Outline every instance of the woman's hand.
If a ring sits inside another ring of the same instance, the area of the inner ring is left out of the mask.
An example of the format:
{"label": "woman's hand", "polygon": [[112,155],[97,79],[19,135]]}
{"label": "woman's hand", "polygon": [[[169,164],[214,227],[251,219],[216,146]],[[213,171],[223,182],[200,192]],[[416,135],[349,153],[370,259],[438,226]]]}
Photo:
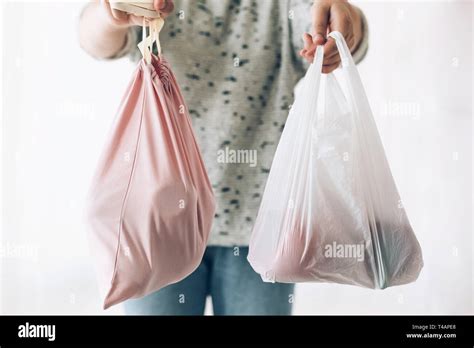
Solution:
{"label": "woman's hand", "polygon": [[358,8],[352,5],[346,0],[315,0],[312,9],[312,33],[305,33],[303,37],[304,43],[304,47],[299,54],[309,62],[313,61],[316,49],[318,45],[324,45],[324,50],[323,73],[329,73],[335,70],[340,64],[340,58],[335,41],[331,38],[327,39],[327,34],[332,31],[339,31],[344,37],[351,52],[357,48],[363,37],[362,28],[362,21],[360,11]]}
{"label": "woman's hand", "polygon": [[[108,23],[114,26],[118,27],[122,27],[139,26],[143,25],[143,18],[135,15],[126,13],[122,11],[111,8],[109,0],[100,0],[103,13]],[[174,9],[174,5],[173,0],[154,0],[154,6],[156,11],[164,18],[171,14]]]}
{"label": "woman's hand", "polygon": [[[108,0],[96,0],[89,3],[84,10],[80,19],[79,26],[79,38],[80,44],[84,50],[94,57],[99,58],[108,58],[113,57],[127,44],[127,34],[131,26],[139,26],[143,25],[143,18],[120,11],[112,9]],[[154,6],[163,18],[170,14],[174,9],[173,0],[154,0]]]}
{"label": "woman's hand", "polygon": [[172,13],[174,9],[174,5],[173,0],[154,0],[154,6],[156,11],[161,13],[160,14],[164,17],[165,17]]}

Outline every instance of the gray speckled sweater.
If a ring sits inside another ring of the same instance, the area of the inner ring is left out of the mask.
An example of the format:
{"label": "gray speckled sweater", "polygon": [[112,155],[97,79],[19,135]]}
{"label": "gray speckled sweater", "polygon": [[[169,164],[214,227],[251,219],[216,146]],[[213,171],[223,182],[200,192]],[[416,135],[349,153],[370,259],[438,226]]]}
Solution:
{"label": "gray speckled sweater", "polygon": [[[217,200],[217,207],[209,244],[225,246],[247,245],[273,157],[293,99],[293,89],[298,80],[304,76],[306,65],[297,53],[302,47],[302,34],[310,28],[310,12],[311,0],[175,0],[175,14],[168,17],[160,36],[164,56],[170,62],[190,111],[194,128]],[[141,38],[141,28],[134,28],[130,30],[126,46],[114,58],[129,55],[136,61],[141,57],[136,45]],[[365,21],[365,39],[355,54],[356,61],[360,61],[367,50],[367,26]]]}

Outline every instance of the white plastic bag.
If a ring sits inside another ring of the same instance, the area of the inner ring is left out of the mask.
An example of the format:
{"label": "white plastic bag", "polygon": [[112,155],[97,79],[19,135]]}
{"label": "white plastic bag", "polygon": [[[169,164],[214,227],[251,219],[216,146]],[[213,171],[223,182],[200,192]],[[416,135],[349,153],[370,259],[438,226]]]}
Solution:
{"label": "white plastic bag", "polygon": [[421,249],[407,218],[391,173],[369,104],[356,67],[341,33],[334,32],[329,35],[335,40],[342,60],[341,66],[342,88],[333,74],[323,75],[321,71],[323,58],[323,46],[317,49],[315,60],[307,72],[290,113],[276,152],[251,238],[248,260],[265,282],[329,282],[349,284],[372,288],[381,288],[408,283],[416,280],[423,265]]}

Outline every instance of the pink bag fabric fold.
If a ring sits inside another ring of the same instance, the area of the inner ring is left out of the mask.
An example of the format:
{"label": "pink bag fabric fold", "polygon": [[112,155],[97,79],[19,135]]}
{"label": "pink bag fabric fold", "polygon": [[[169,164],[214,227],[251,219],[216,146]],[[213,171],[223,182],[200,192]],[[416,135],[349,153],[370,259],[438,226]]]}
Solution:
{"label": "pink bag fabric fold", "polygon": [[139,298],[170,284],[180,281],[195,270],[201,261],[207,242],[215,209],[214,196],[192,128],[188,111],[175,78],[165,58],[153,56],[150,65],[142,59],[127,89],[95,173],[88,197],[87,218],[90,227],[89,236],[98,271],[99,285],[104,298],[104,309],[131,298]]}

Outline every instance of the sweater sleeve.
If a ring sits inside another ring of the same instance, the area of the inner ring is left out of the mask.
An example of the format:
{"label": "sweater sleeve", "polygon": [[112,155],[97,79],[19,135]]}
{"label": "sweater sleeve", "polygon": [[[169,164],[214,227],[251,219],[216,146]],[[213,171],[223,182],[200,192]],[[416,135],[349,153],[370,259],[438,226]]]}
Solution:
{"label": "sweater sleeve", "polygon": [[[102,60],[112,60],[121,58],[127,56],[127,55],[135,60],[137,59],[137,55],[135,51],[138,51],[137,46],[139,41],[138,36],[142,32],[137,30],[141,27],[130,27],[127,32],[126,36],[125,41],[121,49],[111,56],[104,58],[99,58]],[[85,11],[88,6],[84,6],[81,11],[77,19],[77,24],[79,27],[79,22]]]}
{"label": "sweater sleeve", "polygon": [[355,50],[352,54],[354,60],[356,64],[360,63],[365,57],[368,51],[369,43],[369,34],[368,23],[364,13],[359,9],[357,10],[360,12],[362,23],[362,39],[361,41]]}

